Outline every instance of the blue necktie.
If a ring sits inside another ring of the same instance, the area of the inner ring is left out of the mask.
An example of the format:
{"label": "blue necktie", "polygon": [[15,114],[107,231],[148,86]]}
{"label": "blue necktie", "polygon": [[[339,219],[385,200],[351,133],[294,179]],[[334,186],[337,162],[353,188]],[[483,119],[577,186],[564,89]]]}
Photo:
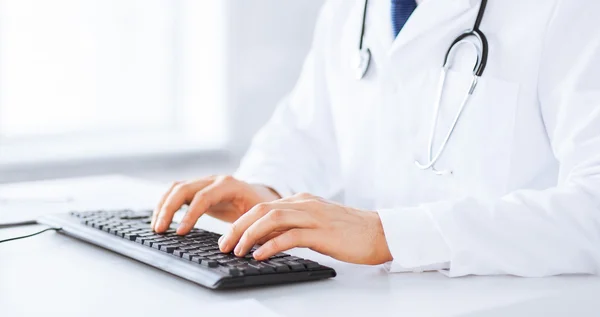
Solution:
{"label": "blue necktie", "polygon": [[417,5],[415,0],[391,0],[391,14],[393,33],[394,37],[398,37],[397,36],[415,9],[416,9]]}

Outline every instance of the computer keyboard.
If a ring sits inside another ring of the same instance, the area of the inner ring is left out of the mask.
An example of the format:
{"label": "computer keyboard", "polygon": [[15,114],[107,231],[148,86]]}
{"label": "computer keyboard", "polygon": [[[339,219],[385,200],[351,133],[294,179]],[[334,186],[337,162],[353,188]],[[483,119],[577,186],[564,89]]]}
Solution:
{"label": "computer keyboard", "polygon": [[209,288],[218,289],[235,288],[247,286],[276,284],[323,279],[333,277],[337,274],[333,269],[321,265],[313,261],[297,257],[284,253],[280,253],[264,261],[256,261],[252,256],[253,249],[245,257],[238,257],[231,253],[222,253],[218,246],[219,234],[196,228],[184,236],[176,235],[174,226],[160,235],[150,229],[151,211],[142,211],[124,210],[108,211],[100,210],[47,216],[39,220],[40,223],[62,227],[61,232],[125,255],[192,281]]}

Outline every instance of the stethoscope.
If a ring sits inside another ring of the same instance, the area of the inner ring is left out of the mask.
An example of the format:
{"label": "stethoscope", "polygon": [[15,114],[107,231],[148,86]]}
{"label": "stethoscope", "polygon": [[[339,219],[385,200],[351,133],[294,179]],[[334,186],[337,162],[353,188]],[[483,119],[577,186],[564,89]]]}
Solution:
{"label": "stethoscope", "polygon": [[[435,165],[446,148],[449,140],[456,127],[465,107],[468,103],[476,88],[479,80],[485,69],[488,57],[488,43],[484,33],[479,29],[486,9],[487,0],[481,0],[480,6],[475,23],[472,29],[466,31],[455,39],[450,46],[445,56],[439,83],[434,111],[434,120],[431,129],[428,145],[428,161],[424,164],[415,159],[415,165],[422,170],[430,170],[439,175],[448,175],[453,173],[449,170],[436,170]],[[477,60],[473,70],[473,77],[469,91],[465,96],[453,121],[438,150],[433,155],[433,143],[437,124],[440,105],[443,94],[448,71],[451,68],[453,59],[456,52],[456,48],[465,44],[473,46],[477,54]],[[356,63],[356,76],[358,80],[363,79],[367,72],[371,61],[371,52],[369,48],[363,46],[363,42],[365,34],[368,5],[369,0],[365,0],[364,5],[360,38],[359,45],[358,60]],[[476,39],[476,42],[470,41],[467,39]]]}

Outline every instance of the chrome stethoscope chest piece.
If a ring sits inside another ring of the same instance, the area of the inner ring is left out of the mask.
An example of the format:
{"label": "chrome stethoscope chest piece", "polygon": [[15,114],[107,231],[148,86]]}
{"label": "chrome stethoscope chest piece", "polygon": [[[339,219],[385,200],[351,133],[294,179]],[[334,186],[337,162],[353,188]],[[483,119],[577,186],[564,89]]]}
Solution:
{"label": "chrome stethoscope chest piece", "polygon": [[369,48],[364,48],[359,50],[354,58],[353,65],[354,63],[355,77],[358,81],[359,80],[363,79],[367,72],[371,61],[371,52]]}

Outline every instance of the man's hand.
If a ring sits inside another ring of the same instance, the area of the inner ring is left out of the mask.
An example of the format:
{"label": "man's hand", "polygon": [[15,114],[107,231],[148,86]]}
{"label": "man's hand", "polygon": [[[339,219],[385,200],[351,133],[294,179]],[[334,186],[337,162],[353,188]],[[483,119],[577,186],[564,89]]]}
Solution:
{"label": "man's hand", "polygon": [[376,212],[364,211],[350,208],[339,204],[328,202],[318,197],[306,194],[301,194],[268,203],[259,203],[233,223],[229,232],[221,237],[219,245],[222,252],[230,252],[234,250],[235,255],[244,256],[255,244],[265,242],[262,246],[253,253],[256,260],[263,260],[280,252],[296,247],[306,247],[342,261],[361,264],[380,264],[392,260],[379,217]]}
{"label": "man's hand", "polygon": [[160,233],[166,231],[172,221],[174,213],[187,203],[189,207],[177,230],[177,234],[187,234],[193,227],[200,216],[206,214],[225,221],[233,222],[255,205],[261,203],[275,200],[281,198],[272,190],[263,186],[249,184],[238,180],[230,176],[212,176],[192,181],[182,182],[175,182],[163,196],[154,211],[151,226],[155,231]]}

